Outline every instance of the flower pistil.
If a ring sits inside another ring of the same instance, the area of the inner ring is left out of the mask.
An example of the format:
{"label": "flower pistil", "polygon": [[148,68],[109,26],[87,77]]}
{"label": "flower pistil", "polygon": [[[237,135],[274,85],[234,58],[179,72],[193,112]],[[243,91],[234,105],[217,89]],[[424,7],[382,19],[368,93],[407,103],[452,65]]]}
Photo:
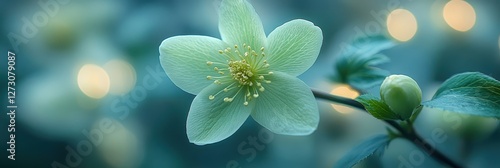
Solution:
{"label": "flower pistil", "polygon": [[226,87],[215,94],[209,96],[208,99],[213,100],[220,92],[227,92],[233,89],[239,89],[233,97],[226,97],[222,100],[225,102],[230,102],[243,91],[245,100],[243,104],[248,106],[248,101],[259,97],[259,92],[264,92],[265,89],[263,85],[272,83],[265,76],[274,74],[269,69],[270,65],[266,59],[265,48],[261,47],[259,51],[255,51],[251,46],[244,44],[240,47],[234,44],[234,48],[229,47],[218,52],[223,56],[226,57],[226,63],[208,61],[206,62],[208,66],[214,66],[214,71],[216,71],[219,76],[206,76],[207,80],[214,80],[214,84],[231,83]]}

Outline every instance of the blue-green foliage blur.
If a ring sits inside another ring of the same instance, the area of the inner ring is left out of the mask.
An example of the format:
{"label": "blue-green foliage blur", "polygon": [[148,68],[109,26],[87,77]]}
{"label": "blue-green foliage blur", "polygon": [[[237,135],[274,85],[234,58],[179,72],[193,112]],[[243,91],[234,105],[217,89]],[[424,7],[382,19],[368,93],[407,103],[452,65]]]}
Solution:
{"label": "blue-green foliage blur", "polygon": [[[370,137],[386,133],[386,125],[368,114],[354,109],[335,109],[327,102],[320,100],[320,124],[315,132],[308,136],[286,136],[273,134],[254,122],[247,122],[232,136],[218,143],[202,146],[190,144],[186,135],[186,117],[194,96],[182,91],[171,82],[160,67],[158,48],[162,40],[172,36],[193,34],[219,37],[217,9],[221,0],[106,0],[89,0],[85,1],[67,0],[20,0],[16,1],[0,1],[0,31],[4,37],[0,41],[0,73],[2,112],[0,119],[0,148],[1,152],[0,167],[139,167],[143,168],[176,167],[331,167],[355,146]],[[335,60],[349,50],[350,43],[355,37],[382,34],[391,39],[385,21],[388,13],[398,7],[411,11],[417,20],[418,30],[412,39],[380,52],[391,60],[376,66],[393,74],[404,74],[416,80],[423,92],[423,101],[430,100],[441,84],[455,74],[468,71],[477,71],[500,80],[500,21],[500,2],[492,0],[482,1],[468,1],[476,11],[476,23],[471,30],[464,32],[455,31],[443,20],[442,11],[445,1],[377,0],[313,0],[309,1],[289,0],[250,0],[262,20],[266,33],[289,20],[301,18],[311,21],[322,29],[324,37],[323,47],[314,66],[299,77],[312,87],[329,93],[340,85],[330,79],[338,73]],[[416,131],[446,155],[467,167],[499,167],[498,158],[500,146],[500,131],[497,120],[451,113],[440,110],[424,108],[415,122]],[[397,139],[391,142],[383,155],[370,157],[356,166],[363,167],[438,167],[442,166],[408,141]],[[9,115],[5,115],[7,103],[7,51],[14,51],[16,55],[16,99],[18,107],[16,115],[16,161],[7,159]],[[85,64],[93,64],[104,68],[111,79],[109,92],[99,99],[91,98],[82,91],[78,78],[79,69]],[[107,67],[110,60],[119,60],[130,65],[133,73]],[[379,83],[368,88],[367,92],[378,96]],[[114,89],[128,86],[128,90],[121,92]],[[347,97],[350,93],[342,92],[337,94]]]}

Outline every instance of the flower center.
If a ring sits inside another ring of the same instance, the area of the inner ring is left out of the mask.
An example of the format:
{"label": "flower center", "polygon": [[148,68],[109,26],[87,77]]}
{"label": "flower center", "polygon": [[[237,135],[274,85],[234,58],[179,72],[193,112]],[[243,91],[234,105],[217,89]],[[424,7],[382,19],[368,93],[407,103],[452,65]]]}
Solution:
{"label": "flower center", "polygon": [[236,80],[241,85],[249,85],[252,81],[251,77],[252,78],[254,73],[251,71],[253,70],[250,64],[245,60],[240,60],[236,61],[229,61],[228,65],[229,67],[229,71],[232,77],[232,79]]}
{"label": "flower center", "polygon": [[222,90],[208,97],[211,101],[219,94],[234,89],[238,89],[235,95],[231,97],[226,97],[222,100],[229,103],[233,101],[235,97],[242,93],[243,93],[245,107],[253,99],[259,97],[259,92],[264,92],[265,89],[263,85],[272,83],[264,77],[274,73],[268,70],[270,66],[265,58],[264,47],[261,47],[260,51],[256,51],[244,43],[242,49],[238,45],[234,45],[234,48],[227,48],[223,50],[219,50],[219,53],[226,58],[226,63],[207,61],[207,66],[214,66],[214,70],[217,74],[217,76],[207,76],[207,80],[214,80],[214,84],[219,84],[229,83],[229,85]]}

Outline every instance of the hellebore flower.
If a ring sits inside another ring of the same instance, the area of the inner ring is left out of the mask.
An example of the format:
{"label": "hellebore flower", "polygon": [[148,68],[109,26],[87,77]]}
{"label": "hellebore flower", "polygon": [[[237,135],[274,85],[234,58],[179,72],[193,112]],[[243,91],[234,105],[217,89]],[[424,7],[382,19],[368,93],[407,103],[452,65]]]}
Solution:
{"label": "hellebore flower", "polygon": [[385,78],[385,79],[381,85],[380,92],[381,99],[388,105],[391,110],[402,117],[402,119],[406,119],[410,118],[415,108],[417,108],[421,103],[422,94],[421,90],[416,82],[411,78],[407,76],[403,75],[392,75]]}
{"label": "hellebore flower", "polygon": [[222,40],[210,37],[190,35],[170,37],[162,42],[159,49],[161,65],[174,84],[186,92],[197,95],[192,102],[187,119],[187,135],[190,142],[200,145],[218,142],[232,135],[246,120],[251,115],[255,121],[276,134],[294,135],[308,135],[316,129],[319,121],[319,116],[317,104],[311,91],[307,85],[296,77],[308,69],[315,61],[319,53],[322,43],[322,30],[306,20],[292,20],[277,28],[266,37],[259,17],[251,5],[243,0],[223,0],[219,11],[219,28]]}

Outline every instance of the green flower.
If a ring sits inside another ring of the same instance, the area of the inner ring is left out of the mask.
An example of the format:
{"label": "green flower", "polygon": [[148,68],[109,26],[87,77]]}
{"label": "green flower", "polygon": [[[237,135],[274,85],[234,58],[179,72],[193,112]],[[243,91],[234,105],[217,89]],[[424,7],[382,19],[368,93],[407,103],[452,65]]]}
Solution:
{"label": "green flower", "polygon": [[222,40],[205,36],[196,36],[192,35],[171,37],[163,41],[159,48],[161,65],[173,83],[185,91],[197,95],[193,101],[187,119],[187,136],[191,142],[200,145],[218,142],[232,135],[245,121],[250,116],[260,124],[274,133],[290,135],[306,135],[312,133],[318,125],[319,117],[317,104],[311,91],[307,85],[296,77],[308,69],[315,61],[319,53],[322,43],[322,31],[310,22],[303,20],[292,20],[277,28],[266,37],[259,17],[251,5],[243,0],[223,0],[219,11],[219,28]]}
{"label": "green flower", "polygon": [[386,77],[381,85],[380,90],[380,95],[382,100],[388,105],[391,110],[402,117],[402,119],[406,119],[410,118],[415,108],[417,108],[421,103],[422,94],[421,90],[416,82],[410,77],[403,75],[391,75]]}

